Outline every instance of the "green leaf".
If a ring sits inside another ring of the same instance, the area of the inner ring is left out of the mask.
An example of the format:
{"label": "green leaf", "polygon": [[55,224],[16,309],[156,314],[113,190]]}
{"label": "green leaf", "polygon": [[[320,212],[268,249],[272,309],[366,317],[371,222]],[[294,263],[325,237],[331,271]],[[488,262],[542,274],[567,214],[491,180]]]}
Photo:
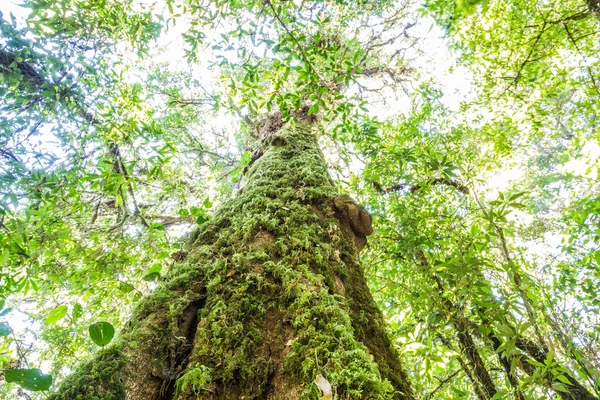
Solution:
{"label": "green leaf", "polygon": [[555,382],[553,383],[552,384],[552,388],[557,391],[567,393],[568,391],[567,387],[561,383]]}
{"label": "green leaf", "polygon": [[67,306],[63,305],[59,306],[57,306],[47,317],[44,322],[44,324],[49,325],[56,323],[58,321],[67,315]]}
{"label": "green leaf", "polygon": [[10,252],[8,248],[5,248],[0,255],[0,266],[7,264],[10,260]]}
{"label": "green leaf", "polygon": [[144,275],[144,280],[149,281],[153,281],[159,278],[162,267],[163,266],[159,263],[155,263],[151,268],[149,268],[145,276]]}
{"label": "green leaf", "polygon": [[5,309],[0,312],[0,316],[4,316],[10,313],[13,309],[9,307]]}
{"label": "green leaf", "polygon": [[129,293],[135,289],[134,286],[128,283],[124,282],[120,282],[119,285],[119,290],[123,293]]}
{"label": "green leaf", "polygon": [[496,400],[505,399],[507,394],[505,391],[499,391],[501,392],[497,392],[490,400]]}
{"label": "green leaf", "polygon": [[25,389],[33,391],[44,391],[49,389],[52,384],[52,376],[44,374],[38,369],[8,369],[4,371],[4,377],[8,383],[15,383]]}
{"label": "green leaf", "polygon": [[94,343],[98,345],[103,347],[111,342],[113,338],[115,333],[114,328],[110,323],[106,322],[98,322],[93,324],[89,328],[89,333],[91,338]]}
{"label": "green leaf", "polygon": [[0,322],[0,337],[8,336],[12,331],[12,330],[10,326],[7,322]]}
{"label": "green leaf", "polygon": [[551,366],[552,365],[553,357],[553,352],[550,350],[548,353],[546,358],[544,362],[547,366]]}
{"label": "green leaf", "polygon": [[80,303],[75,303],[73,306],[72,314],[73,322],[76,322],[83,314],[83,308]]}

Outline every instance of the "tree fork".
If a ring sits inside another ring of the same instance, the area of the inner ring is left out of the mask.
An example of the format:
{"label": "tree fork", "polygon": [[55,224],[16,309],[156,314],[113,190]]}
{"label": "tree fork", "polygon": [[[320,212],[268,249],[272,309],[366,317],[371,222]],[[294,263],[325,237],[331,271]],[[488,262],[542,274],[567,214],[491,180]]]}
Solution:
{"label": "tree fork", "polygon": [[331,396],[341,399],[413,399],[412,392],[382,318],[368,290],[358,255],[371,231],[371,217],[350,198],[337,194],[313,130],[316,120],[301,109],[295,116],[296,122],[285,123],[278,113],[269,114],[251,129],[255,159],[243,177],[243,185],[236,197],[223,205],[212,220],[204,224],[193,234],[187,256],[177,264],[154,292],[142,300],[114,346],[102,352],[66,379],[52,399],[158,400],[225,399],[320,399],[329,390],[316,384],[317,378],[331,383]]}

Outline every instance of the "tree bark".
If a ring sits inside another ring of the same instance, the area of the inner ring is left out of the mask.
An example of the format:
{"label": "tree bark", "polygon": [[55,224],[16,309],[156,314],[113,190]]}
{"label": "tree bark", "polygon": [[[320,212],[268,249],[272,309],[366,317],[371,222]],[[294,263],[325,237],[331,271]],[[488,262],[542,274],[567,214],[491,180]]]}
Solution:
{"label": "tree bark", "polygon": [[58,392],[49,397],[54,400],[91,399],[163,400],[218,399],[325,399],[329,391],[322,378],[331,385],[331,396],[341,399],[412,399],[413,395],[381,315],[368,290],[358,256],[371,230],[371,218],[364,209],[336,191],[312,129],[315,120],[301,110],[295,123],[284,123],[279,114],[268,115],[252,129],[254,160],[245,173],[244,185],[235,198],[223,205],[212,220],[202,225],[192,238],[187,257],[176,266],[154,292],[141,301],[116,343],[96,356],[65,379]]}
{"label": "tree bark", "polygon": [[[486,399],[491,399],[497,392],[494,382],[490,375],[468,330],[464,327],[457,326],[457,332],[456,332],[460,345],[462,351],[470,362],[472,366],[473,373],[476,377],[483,390]],[[465,329],[464,332],[461,328]]]}

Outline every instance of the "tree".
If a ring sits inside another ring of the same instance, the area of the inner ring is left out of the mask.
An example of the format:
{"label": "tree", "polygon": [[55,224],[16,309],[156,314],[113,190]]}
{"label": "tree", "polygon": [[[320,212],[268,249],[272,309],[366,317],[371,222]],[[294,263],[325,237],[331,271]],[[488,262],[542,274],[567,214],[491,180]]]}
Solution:
{"label": "tree", "polygon": [[[557,275],[562,273],[547,258],[534,256],[526,241],[561,227],[547,220],[542,230],[528,227],[526,216],[534,206],[533,202],[556,201],[544,184],[565,180],[566,191],[578,183],[591,184],[586,177],[551,175],[547,163],[539,162],[553,153],[547,147],[540,154],[526,145],[521,145],[537,163],[521,155],[528,167],[522,181],[511,191],[486,196],[486,175],[482,170],[493,171],[498,159],[507,164],[512,157],[488,152],[505,127],[480,125],[462,121],[442,104],[440,91],[426,85],[417,96],[415,109],[407,116],[383,125],[380,130],[365,131],[355,142],[364,157],[365,173],[352,184],[363,192],[374,215],[376,238],[365,255],[370,265],[379,265],[369,273],[370,279],[382,307],[396,323],[407,343],[405,347],[409,365],[419,365],[423,375],[413,377],[416,390],[429,398],[449,398],[470,393],[479,399],[498,398],[539,398],[545,396],[568,398],[595,398],[593,361],[582,354],[583,346],[576,345],[563,333],[566,328],[556,323],[555,316],[579,315],[579,310],[556,309],[543,275],[554,268]],[[554,139],[548,137],[545,141],[552,147]]]}
{"label": "tree", "polygon": [[[359,42],[343,45],[336,32],[312,31],[310,36],[288,30],[285,7],[266,2],[259,13],[269,11],[284,33],[273,60],[243,61],[243,94],[249,113],[242,116],[254,133],[243,140],[251,142],[241,189],[234,200],[225,203],[209,222],[204,210],[186,203],[180,212],[182,220],[192,216],[200,227],[188,250],[171,253],[177,262],[149,295],[142,298],[116,341],[70,375],[51,398],[198,398],[266,398],[331,397],[412,398],[411,389],[382,318],[369,293],[357,256],[371,230],[368,212],[335,190],[315,135],[318,109],[335,113],[338,120],[349,117],[353,106],[340,95],[340,85],[367,67],[366,75],[395,74],[393,69],[380,70],[371,58],[382,33],[372,32],[372,48],[362,49]],[[145,229],[151,242],[159,238],[161,226],[139,197],[149,198],[137,188],[146,179],[168,181],[163,171],[168,164],[169,135],[179,131],[158,123],[151,110],[142,110],[141,85],[124,85],[121,67],[107,64],[100,74],[89,67],[120,53],[115,44],[80,31],[89,24],[118,37],[125,32],[149,32],[149,36],[131,38],[142,54],[157,27],[148,14],[135,13],[130,4],[79,4],[69,23],[54,17],[67,9],[64,3],[52,9],[31,1],[33,29],[17,30],[15,20],[3,22],[7,46],[0,59],[7,83],[6,138],[5,156],[15,178],[6,185],[10,193],[19,193],[13,208],[6,206],[6,257],[17,260],[14,276],[7,273],[9,293],[40,291],[34,276],[16,280],[22,265],[46,258],[39,255],[50,229],[59,231],[59,247],[41,252],[56,260],[82,257],[102,241],[112,237],[123,243],[123,237],[112,236],[134,226]],[[70,161],[49,172],[32,171],[21,145],[46,124],[60,133],[70,152],[65,159]],[[265,71],[268,66],[277,94],[259,106],[256,99],[263,96],[257,76]],[[121,272],[125,260],[101,260],[95,281]],[[89,218],[93,226],[104,213],[108,229],[91,236],[88,229],[72,222]],[[88,278],[65,263],[66,286],[81,287]],[[113,335],[102,331],[109,323],[92,324],[96,343],[107,345]],[[44,321],[51,326],[66,316],[68,307],[59,304]],[[342,71],[327,69],[333,52],[349,59]],[[182,99],[176,90],[163,91],[172,106],[202,102]],[[299,96],[287,82],[291,73],[297,81],[310,80]],[[234,95],[240,71],[227,60],[221,67],[231,69]],[[86,145],[98,148],[102,157],[89,165]],[[31,228],[32,217],[48,224],[43,235]],[[73,320],[81,319],[84,296],[69,314]],[[157,280],[161,263],[146,270],[146,280]],[[142,170],[139,154],[160,156]],[[131,293],[131,284],[116,278],[116,289]],[[56,268],[36,261],[37,273],[46,274]],[[141,138],[152,148],[143,150],[132,145]],[[44,36],[47,27],[58,33],[59,41]],[[198,142],[200,153],[222,158]],[[161,253],[146,260],[165,260],[164,244]],[[259,116],[276,104],[280,112]],[[243,111],[230,102],[225,105],[240,115]],[[114,15],[120,16],[120,23],[106,25]],[[13,239],[20,228],[26,241]],[[29,120],[37,115],[39,122],[31,127]],[[327,23],[322,13],[314,21]],[[34,33],[39,42],[25,38]],[[209,103],[220,106],[214,95]],[[138,248],[148,250],[146,242]]]}
{"label": "tree", "polygon": [[[8,384],[0,383],[0,397],[43,397],[34,392],[49,389],[51,398],[95,397],[178,398],[351,398],[594,399],[599,394],[598,230],[597,63],[597,5],[592,2],[462,1],[389,2],[339,1],[328,2],[171,0],[149,4],[135,1],[27,0],[28,17],[1,17],[0,60],[0,333],[0,366]],[[455,56],[469,95],[443,88],[455,75],[430,75],[442,58]],[[166,38],[171,58],[188,62],[160,62]],[[362,267],[377,304],[370,297]]]}
{"label": "tree", "polygon": [[264,118],[255,128],[253,147],[256,155],[243,178],[244,185],[235,199],[223,205],[212,220],[203,224],[195,234],[185,261],[180,263],[151,295],[141,301],[117,344],[101,353],[64,382],[54,399],[99,398],[133,398],[313,398],[318,395],[372,398],[412,398],[410,388],[395,351],[386,333],[384,322],[371,297],[357,256],[371,230],[371,218],[363,208],[336,193],[311,125],[315,118],[304,114],[307,108],[297,115],[296,123],[285,123],[277,112]]}

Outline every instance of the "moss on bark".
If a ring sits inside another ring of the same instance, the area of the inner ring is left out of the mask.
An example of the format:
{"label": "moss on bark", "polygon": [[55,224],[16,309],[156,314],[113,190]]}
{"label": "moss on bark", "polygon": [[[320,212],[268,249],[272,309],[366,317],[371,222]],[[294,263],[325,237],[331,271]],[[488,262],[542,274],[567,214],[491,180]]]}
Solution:
{"label": "moss on bark", "polygon": [[[382,318],[369,293],[358,259],[358,252],[370,231],[370,219],[366,211],[336,192],[308,118],[302,118],[295,124],[284,124],[279,115],[270,115],[255,128],[254,162],[245,173],[244,185],[235,198],[222,207],[213,220],[203,225],[195,234],[185,261],[171,271],[168,280],[139,305],[115,352],[124,360],[114,372],[127,388],[126,399],[319,399],[322,395],[314,381],[319,374],[332,384],[335,398],[386,399],[411,398],[410,388],[385,329]],[[57,399],[75,399],[74,390],[100,391],[102,384],[92,382],[83,387],[72,380],[65,382]]]}
{"label": "moss on bark", "polygon": [[[126,389],[121,377],[120,372],[125,362],[125,360],[118,346],[114,346],[106,350],[102,350],[96,354],[94,359],[80,366],[76,372],[67,377],[61,386],[61,393],[50,395],[49,400],[69,399],[88,400],[121,400],[125,398],[125,393]],[[84,390],[89,387],[94,387],[96,390]]]}

